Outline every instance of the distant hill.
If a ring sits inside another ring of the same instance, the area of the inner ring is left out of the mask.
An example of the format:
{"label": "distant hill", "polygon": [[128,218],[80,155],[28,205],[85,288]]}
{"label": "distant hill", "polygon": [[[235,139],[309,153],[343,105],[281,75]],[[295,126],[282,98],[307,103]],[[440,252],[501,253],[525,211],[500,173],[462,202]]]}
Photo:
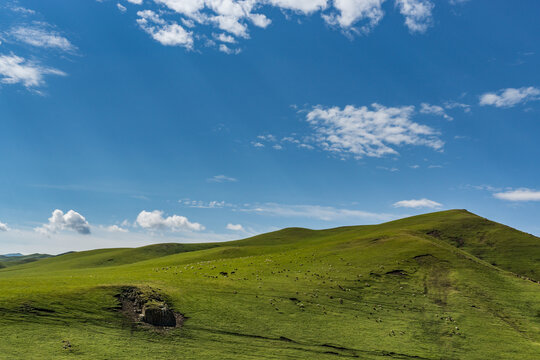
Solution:
{"label": "distant hill", "polygon": [[50,257],[53,255],[43,254],[37,254],[23,255],[19,253],[11,254],[0,255],[0,269],[5,267],[18,265],[35,261],[46,258]]}
{"label": "distant hill", "polygon": [[[322,230],[290,228],[241,240],[222,243],[186,244],[161,244],[132,249],[105,249],[71,253],[15,264],[0,270],[0,354],[6,358],[105,359],[276,359],[280,358],[313,359],[357,358],[366,359],[540,359],[540,247],[539,238],[488,220],[464,210],[451,210],[412,217],[377,225],[344,227]],[[184,318],[182,327],[165,330],[138,323],[139,316],[126,316],[120,311],[126,298],[138,293],[136,301],[150,301],[158,312],[161,300]]]}

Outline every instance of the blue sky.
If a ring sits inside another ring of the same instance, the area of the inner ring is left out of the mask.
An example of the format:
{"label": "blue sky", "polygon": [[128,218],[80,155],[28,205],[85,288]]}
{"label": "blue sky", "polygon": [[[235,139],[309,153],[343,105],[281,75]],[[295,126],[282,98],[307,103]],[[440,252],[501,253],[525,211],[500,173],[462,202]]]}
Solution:
{"label": "blue sky", "polygon": [[540,101],[540,24],[537,20],[540,4],[535,1],[496,1],[406,0],[216,0],[22,1],[0,0],[0,252],[58,252],[104,247],[133,246],[169,241],[225,241],[290,226],[317,228],[376,223],[421,213],[459,207],[540,236],[540,148],[538,144]]}

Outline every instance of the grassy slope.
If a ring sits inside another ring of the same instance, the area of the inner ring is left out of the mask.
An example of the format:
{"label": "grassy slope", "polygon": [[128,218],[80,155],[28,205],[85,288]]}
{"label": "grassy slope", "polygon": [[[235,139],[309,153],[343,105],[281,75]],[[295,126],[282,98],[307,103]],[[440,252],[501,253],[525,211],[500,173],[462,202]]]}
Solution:
{"label": "grassy slope", "polygon": [[39,254],[38,253],[34,254],[17,256],[8,256],[0,255],[0,268],[3,268],[11,266],[18,265],[35,261],[46,258],[51,257],[51,255],[43,254]]}
{"label": "grassy slope", "polygon": [[[293,228],[234,242],[205,245],[187,245],[167,244],[136,249],[112,249],[70,254],[0,270],[0,353],[7,358],[63,358],[108,359],[115,358],[160,359],[173,358],[200,359],[317,358],[358,357],[365,359],[414,357],[432,359],[538,358],[540,354],[540,289],[538,284],[518,277],[513,272],[529,276],[540,273],[538,246],[540,239],[491,222],[464,211],[455,210],[413,217],[376,226],[357,226],[318,231]],[[168,295],[176,308],[188,317],[183,328],[164,334],[133,328],[112,308],[116,306],[115,294],[120,285],[153,286]],[[61,340],[69,340],[73,348],[64,351]]]}

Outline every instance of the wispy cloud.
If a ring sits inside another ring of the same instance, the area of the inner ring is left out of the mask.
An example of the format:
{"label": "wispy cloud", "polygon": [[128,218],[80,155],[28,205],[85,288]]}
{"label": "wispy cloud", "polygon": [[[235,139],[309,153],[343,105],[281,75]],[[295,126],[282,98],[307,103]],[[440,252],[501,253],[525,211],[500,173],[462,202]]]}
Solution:
{"label": "wispy cloud", "polygon": [[438,208],[443,206],[440,203],[424,198],[420,199],[416,199],[398,201],[392,205],[397,208],[403,207],[406,208]]}
{"label": "wispy cloud", "polygon": [[312,218],[327,221],[347,219],[358,219],[381,220],[381,221],[394,219],[396,217],[390,214],[376,213],[353,209],[337,208],[328,206],[310,205],[289,205],[273,203],[267,203],[260,205],[248,207],[239,210],[242,211],[264,215],[284,217],[295,217]]}
{"label": "wispy cloud", "polygon": [[420,113],[426,114],[430,114],[443,117],[445,119],[449,121],[453,121],[453,117],[449,116],[445,111],[443,107],[436,105],[431,105],[427,103],[422,103],[421,106]]}
{"label": "wispy cloud", "polygon": [[212,177],[207,179],[207,182],[219,183],[230,182],[235,182],[239,181],[235,178],[224,175],[220,174],[222,175],[216,175]]}
{"label": "wispy cloud", "polygon": [[53,29],[50,25],[42,22],[35,22],[31,25],[19,26],[10,29],[7,33],[8,37],[16,41],[40,48],[44,48],[57,49],[63,51],[70,52],[76,49],[74,45],[66,38]]}
{"label": "wispy cloud", "polygon": [[533,87],[523,87],[521,88],[512,88],[502,89],[497,92],[486,93],[480,96],[480,105],[483,106],[489,105],[501,108],[506,108],[513,107],[521,103],[525,103],[529,101],[533,101],[540,100],[540,89]]}
{"label": "wispy cloud", "polygon": [[227,207],[233,207],[234,205],[227,203],[224,201],[208,201],[196,200],[186,199],[182,199],[177,202],[187,207],[195,208],[208,209],[215,209]]}
{"label": "wispy cloud", "polygon": [[9,55],[0,55],[0,82],[6,84],[15,84],[20,83],[27,88],[42,86],[44,83],[44,75],[50,75],[64,76],[67,75],[63,72],[54,68],[44,67],[36,63],[15,55],[11,54]]}

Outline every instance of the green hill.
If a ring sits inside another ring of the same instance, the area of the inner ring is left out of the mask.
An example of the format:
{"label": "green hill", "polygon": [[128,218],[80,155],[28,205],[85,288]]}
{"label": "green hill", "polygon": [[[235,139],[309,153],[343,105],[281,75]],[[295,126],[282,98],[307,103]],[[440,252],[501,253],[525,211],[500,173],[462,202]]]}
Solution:
{"label": "green hill", "polygon": [[[365,359],[540,359],[540,285],[533,280],[540,278],[540,239],[482,218],[463,210],[453,210],[412,217],[379,225],[344,227],[319,231],[291,228],[233,242],[191,245],[163,244],[134,249],[105,249],[67,254],[0,269],[0,358],[49,359],[274,359],[281,358],[314,359],[358,358]],[[121,290],[137,288],[151,301],[165,299],[170,307],[184,316],[183,327],[167,330],[152,329],[135,324],[118,310]]]}
{"label": "green hill", "polygon": [[18,254],[12,255],[0,255],[0,268],[3,268],[11,266],[18,265],[35,261],[46,258],[51,257],[51,255],[45,254],[39,254],[35,254],[25,255]]}

